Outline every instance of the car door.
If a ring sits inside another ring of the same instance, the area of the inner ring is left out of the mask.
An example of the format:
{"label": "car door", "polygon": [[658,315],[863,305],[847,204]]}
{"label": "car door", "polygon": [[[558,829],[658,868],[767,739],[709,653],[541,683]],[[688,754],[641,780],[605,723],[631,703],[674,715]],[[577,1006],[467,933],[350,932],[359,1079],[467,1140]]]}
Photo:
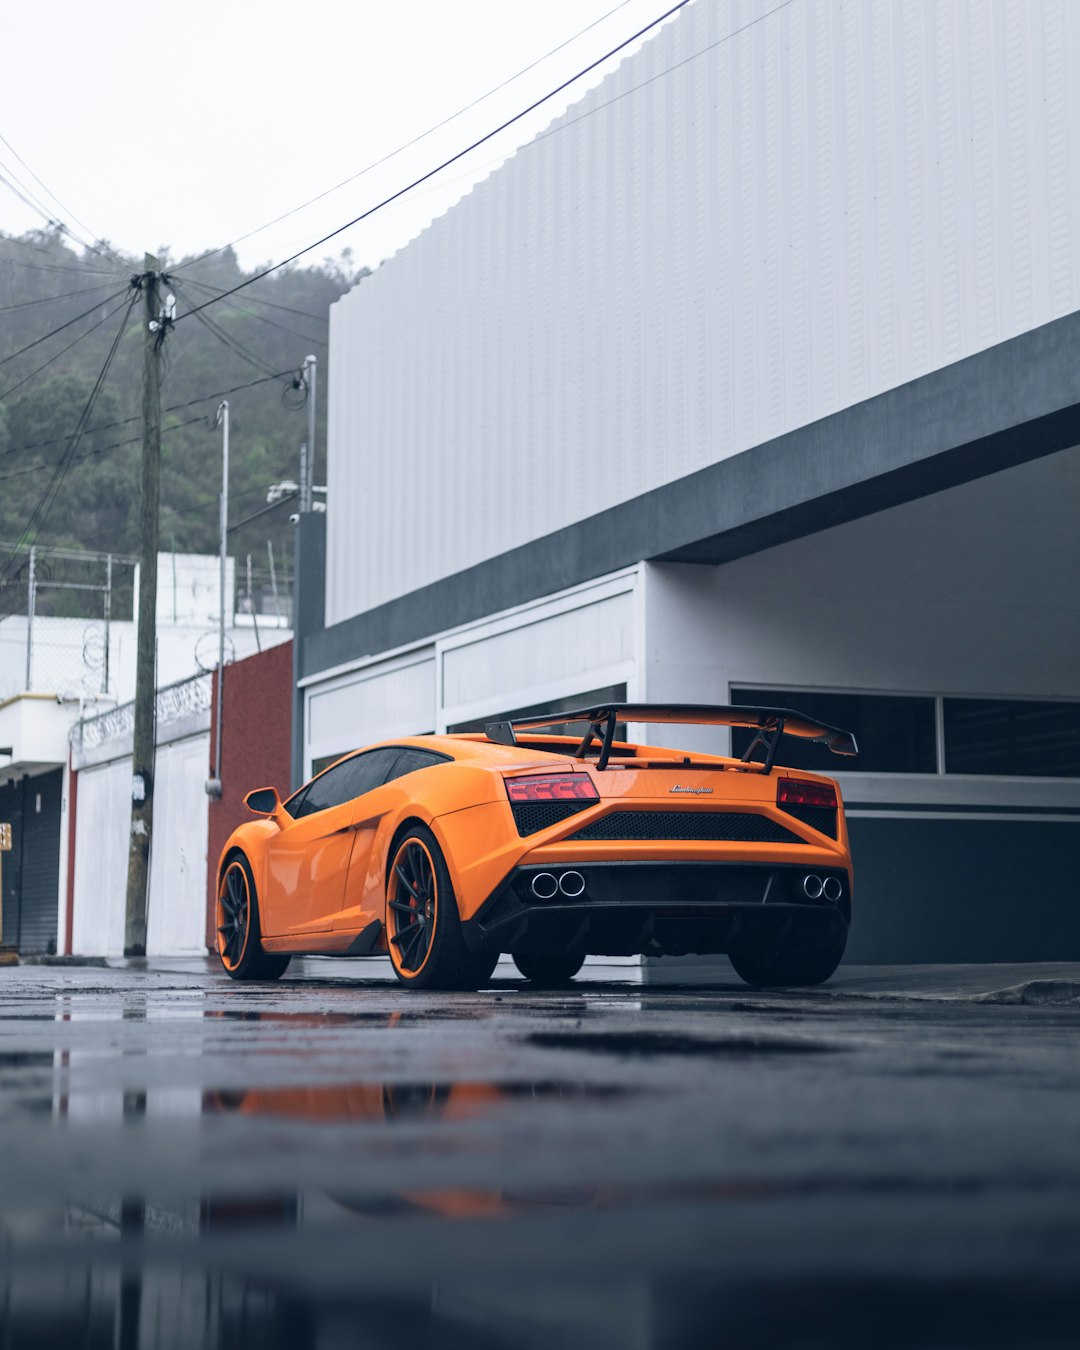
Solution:
{"label": "car door", "polygon": [[412,799],[409,784],[401,780],[415,771],[451,761],[447,755],[414,747],[400,747],[392,751],[392,763],[380,784],[354,803],[354,845],[350,859],[344,901],[334,928],[359,932],[375,919],[382,920],[385,897],[382,870],[385,864],[385,855],[375,847],[381,831],[386,832],[391,826],[383,826],[387,815],[397,819],[401,806]]}
{"label": "car door", "polygon": [[354,799],[382,782],[400,753],[399,749],[366,751],[331,766],[286,804],[286,811],[295,818],[267,844],[266,894],[262,908],[263,932],[269,937],[331,930],[343,902],[345,883],[354,842]]}

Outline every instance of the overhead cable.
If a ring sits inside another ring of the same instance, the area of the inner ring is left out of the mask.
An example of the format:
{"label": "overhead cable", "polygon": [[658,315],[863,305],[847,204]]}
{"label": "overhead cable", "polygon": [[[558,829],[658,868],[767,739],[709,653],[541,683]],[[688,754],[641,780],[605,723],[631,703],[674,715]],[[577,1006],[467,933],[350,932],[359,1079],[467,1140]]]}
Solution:
{"label": "overhead cable", "polygon": [[[161,410],[166,413],[178,411],[268,383],[274,380],[288,377],[294,379],[299,379],[298,369],[286,370],[225,389],[200,396],[182,403],[171,405]],[[68,436],[65,436],[19,446],[7,447],[1,454],[20,454],[68,441]],[[86,433],[111,430],[141,419],[133,416],[112,422],[86,427]],[[195,421],[203,420],[198,417]]]}
{"label": "overhead cable", "polygon": [[284,259],[254,274],[242,282],[176,318],[177,323],[202,311],[299,259],[394,202],[503,132],[574,84],[686,6],[692,0],[679,1],[632,35],[517,113],[468,145],[357,216]]}
{"label": "overhead cable", "polygon": [[478,106],[573,43],[625,7],[629,0],[621,0],[618,4],[543,55],[534,60],[520,70],[441,121],[340,182],[262,225],[255,228],[225,244],[210,250],[193,259],[178,264],[172,271],[179,271],[232,248],[241,243],[295,215],[354,182],[408,150]]}
{"label": "overhead cable", "polygon": [[33,300],[29,300],[0,307],[0,313],[10,312],[42,305],[72,298],[106,289],[115,283],[108,281],[94,286],[43,297]]}
{"label": "overhead cable", "polygon": [[84,340],[124,307],[127,302],[126,298],[105,314],[99,321],[88,328],[71,342],[63,347],[41,365],[15,384],[0,393],[0,402],[4,401],[13,393],[27,384],[39,374],[53,364],[63,355]]}
{"label": "overhead cable", "polygon": [[[25,524],[15,547],[20,549],[30,535],[37,532],[45,522],[72,461],[84,433],[98,396],[105,382],[131,313],[138,298],[138,292],[133,290],[112,344],[79,418],[67,449],[54,468],[49,481]],[[0,570],[0,580],[10,580],[9,569],[15,555],[14,549]]]}
{"label": "overhead cable", "polygon": [[100,301],[87,310],[69,320],[14,352],[0,359],[0,366],[4,365],[70,327],[81,320],[100,310],[103,305],[107,304],[125,294],[128,288],[125,287]]}

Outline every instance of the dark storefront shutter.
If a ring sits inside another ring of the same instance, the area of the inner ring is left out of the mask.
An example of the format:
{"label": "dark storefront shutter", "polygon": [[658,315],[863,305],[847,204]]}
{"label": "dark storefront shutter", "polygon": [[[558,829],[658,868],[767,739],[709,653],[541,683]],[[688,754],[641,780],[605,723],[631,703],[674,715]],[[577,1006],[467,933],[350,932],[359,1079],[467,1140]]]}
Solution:
{"label": "dark storefront shutter", "polygon": [[[8,857],[19,856],[21,889],[16,940],[21,953],[43,953],[56,951],[58,907],[59,856],[63,770],[57,770],[22,780],[20,833],[13,839],[14,849]],[[5,895],[5,929],[11,933],[7,918],[7,900]]]}
{"label": "dark storefront shutter", "polygon": [[11,824],[13,849],[0,855],[0,868],[2,872],[3,929],[2,940],[4,944],[12,946],[17,944],[19,923],[20,873],[22,826],[22,808],[23,792],[21,782],[0,786],[0,820]]}

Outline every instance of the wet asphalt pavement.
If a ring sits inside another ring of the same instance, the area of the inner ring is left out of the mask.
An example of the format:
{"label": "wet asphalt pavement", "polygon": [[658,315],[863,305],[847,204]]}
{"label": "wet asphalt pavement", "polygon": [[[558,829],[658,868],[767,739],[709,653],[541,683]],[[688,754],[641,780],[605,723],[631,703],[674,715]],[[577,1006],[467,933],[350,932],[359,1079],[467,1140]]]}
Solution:
{"label": "wet asphalt pavement", "polygon": [[935,981],[866,968],[814,993],[755,993],[734,980],[696,984],[690,971],[661,986],[594,977],[559,992],[540,992],[509,976],[474,996],[403,993],[379,965],[311,962],[279,984],[236,986],[197,963],[151,963],[151,969],[26,966],[0,970],[0,1348],[29,1347],[391,1347],[644,1350],[687,1346],[1076,1347],[1080,1336],[1080,1001],[1064,967],[1033,1001],[971,1002],[996,982],[985,973]]}

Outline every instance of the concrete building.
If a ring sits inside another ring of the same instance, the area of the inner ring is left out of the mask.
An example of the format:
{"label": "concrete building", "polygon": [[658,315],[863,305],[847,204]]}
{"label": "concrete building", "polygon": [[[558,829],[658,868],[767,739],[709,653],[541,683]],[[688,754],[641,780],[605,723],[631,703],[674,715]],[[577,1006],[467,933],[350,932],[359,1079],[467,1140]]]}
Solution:
{"label": "concrete building", "polygon": [[1080,842],[1080,262],[1080,107],[1067,76],[1080,60],[1080,17],[1066,0],[978,0],[950,5],[695,0],[611,76],[332,309],[328,517],[301,519],[294,777],[368,738],[466,726],[488,716],[624,693],[633,700],[783,703],[853,729],[864,753],[841,777],[857,865],[855,960],[1018,960],[1080,957],[1080,889],[1072,859]]}

